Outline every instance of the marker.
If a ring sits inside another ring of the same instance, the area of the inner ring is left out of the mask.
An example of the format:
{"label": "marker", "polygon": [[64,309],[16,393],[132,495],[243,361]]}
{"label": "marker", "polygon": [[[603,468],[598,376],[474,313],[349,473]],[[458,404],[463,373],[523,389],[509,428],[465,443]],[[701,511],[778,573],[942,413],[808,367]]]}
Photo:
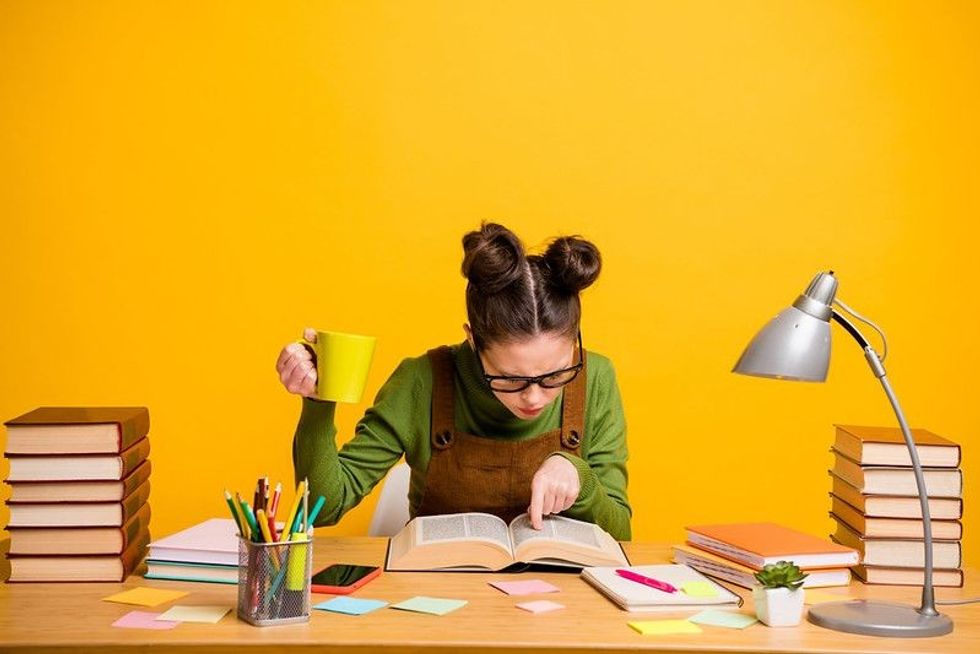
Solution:
{"label": "marker", "polygon": [[631,581],[638,583],[669,593],[677,592],[677,588],[670,584],[656,579],[639,574],[629,570],[621,569],[616,569],[616,574]]}

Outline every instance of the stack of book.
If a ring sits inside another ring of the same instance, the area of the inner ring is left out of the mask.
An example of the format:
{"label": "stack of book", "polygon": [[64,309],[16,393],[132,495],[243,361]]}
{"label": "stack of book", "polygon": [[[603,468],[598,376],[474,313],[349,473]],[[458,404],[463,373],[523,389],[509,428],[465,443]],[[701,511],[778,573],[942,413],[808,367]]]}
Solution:
{"label": "stack of book", "polygon": [[[924,581],[924,532],[920,500],[909,453],[901,431],[896,428],[838,425],[833,450],[835,461],[832,469],[831,516],[838,524],[832,537],[836,542],[853,547],[862,553],[862,563],[854,568],[854,573],[867,583],[895,585],[922,585]],[[923,429],[913,429],[912,434],[925,477],[933,540],[933,581],[935,586],[958,587],[963,585],[961,549],[963,503],[962,499],[963,479],[960,468],[961,450],[956,443]]]}
{"label": "stack of book", "polygon": [[237,584],[239,576],[238,567],[239,559],[238,530],[234,520],[214,518],[153,542],[149,546],[145,578]]}
{"label": "stack of book", "polygon": [[802,586],[809,588],[818,587],[846,586],[851,578],[849,567],[858,563],[858,552],[851,548],[773,523],[739,523],[687,527],[687,544],[673,546],[674,561],[687,565],[707,575],[728,581],[747,588],[757,585],[754,575],[766,565],[790,560],[808,574]]}
{"label": "stack of book", "polygon": [[149,413],[144,407],[103,408],[43,407],[5,423],[8,435],[4,454],[9,460],[9,547],[10,581],[123,581],[140,562],[149,539],[150,506],[147,502],[150,493],[149,430]]}

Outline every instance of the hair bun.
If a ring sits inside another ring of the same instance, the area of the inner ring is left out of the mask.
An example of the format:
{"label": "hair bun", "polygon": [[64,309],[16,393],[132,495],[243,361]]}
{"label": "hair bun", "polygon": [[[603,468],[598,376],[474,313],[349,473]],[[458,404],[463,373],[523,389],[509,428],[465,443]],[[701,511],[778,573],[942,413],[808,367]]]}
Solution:
{"label": "hair bun", "polygon": [[462,265],[462,274],[484,294],[497,294],[521,278],[524,273],[526,262],[524,249],[520,241],[514,233],[499,224],[484,222],[479,230],[467,233],[463,238],[464,259]]}
{"label": "hair bun", "polygon": [[549,281],[556,289],[571,293],[577,293],[593,284],[598,277],[601,269],[601,257],[599,251],[594,244],[579,237],[559,237],[550,244],[543,256],[548,270]]}

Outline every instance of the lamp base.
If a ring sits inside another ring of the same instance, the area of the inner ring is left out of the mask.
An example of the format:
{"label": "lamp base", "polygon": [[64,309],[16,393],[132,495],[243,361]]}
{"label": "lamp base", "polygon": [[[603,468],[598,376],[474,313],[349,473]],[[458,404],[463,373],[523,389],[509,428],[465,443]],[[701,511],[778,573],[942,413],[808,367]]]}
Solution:
{"label": "lamp base", "polygon": [[934,637],[953,632],[953,622],[948,616],[941,614],[933,616],[924,615],[912,606],[860,600],[853,601],[825,603],[811,607],[808,612],[808,619],[811,623],[833,630],[866,635],[905,638]]}

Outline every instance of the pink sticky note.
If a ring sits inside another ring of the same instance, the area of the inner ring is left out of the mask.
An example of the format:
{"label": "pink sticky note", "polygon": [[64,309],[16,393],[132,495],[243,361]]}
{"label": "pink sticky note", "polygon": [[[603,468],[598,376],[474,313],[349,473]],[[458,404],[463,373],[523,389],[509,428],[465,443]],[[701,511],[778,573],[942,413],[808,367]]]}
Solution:
{"label": "pink sticky note", "polygon": [[565,608],[565,606],[555,602],[544,600],[538,600],[540,601],[535,601],[517,604],[517,607],[536,614],[549,612]]}
{"label": "pink sticky note", "polygon": [[528,580],[526,581],[503,581],[487,582],[492,586],[510,595],[525,595],[543,593],[560,592],[559,588],[549,583],[539,580]]}
{"label": "pink sticky note", "polygon": [[142,629],[163,630],[173,629],[180,623],[176,621],[155,620],[155,618],[161,614],[142,611],[131,611],[113,623],[113,627]]}

